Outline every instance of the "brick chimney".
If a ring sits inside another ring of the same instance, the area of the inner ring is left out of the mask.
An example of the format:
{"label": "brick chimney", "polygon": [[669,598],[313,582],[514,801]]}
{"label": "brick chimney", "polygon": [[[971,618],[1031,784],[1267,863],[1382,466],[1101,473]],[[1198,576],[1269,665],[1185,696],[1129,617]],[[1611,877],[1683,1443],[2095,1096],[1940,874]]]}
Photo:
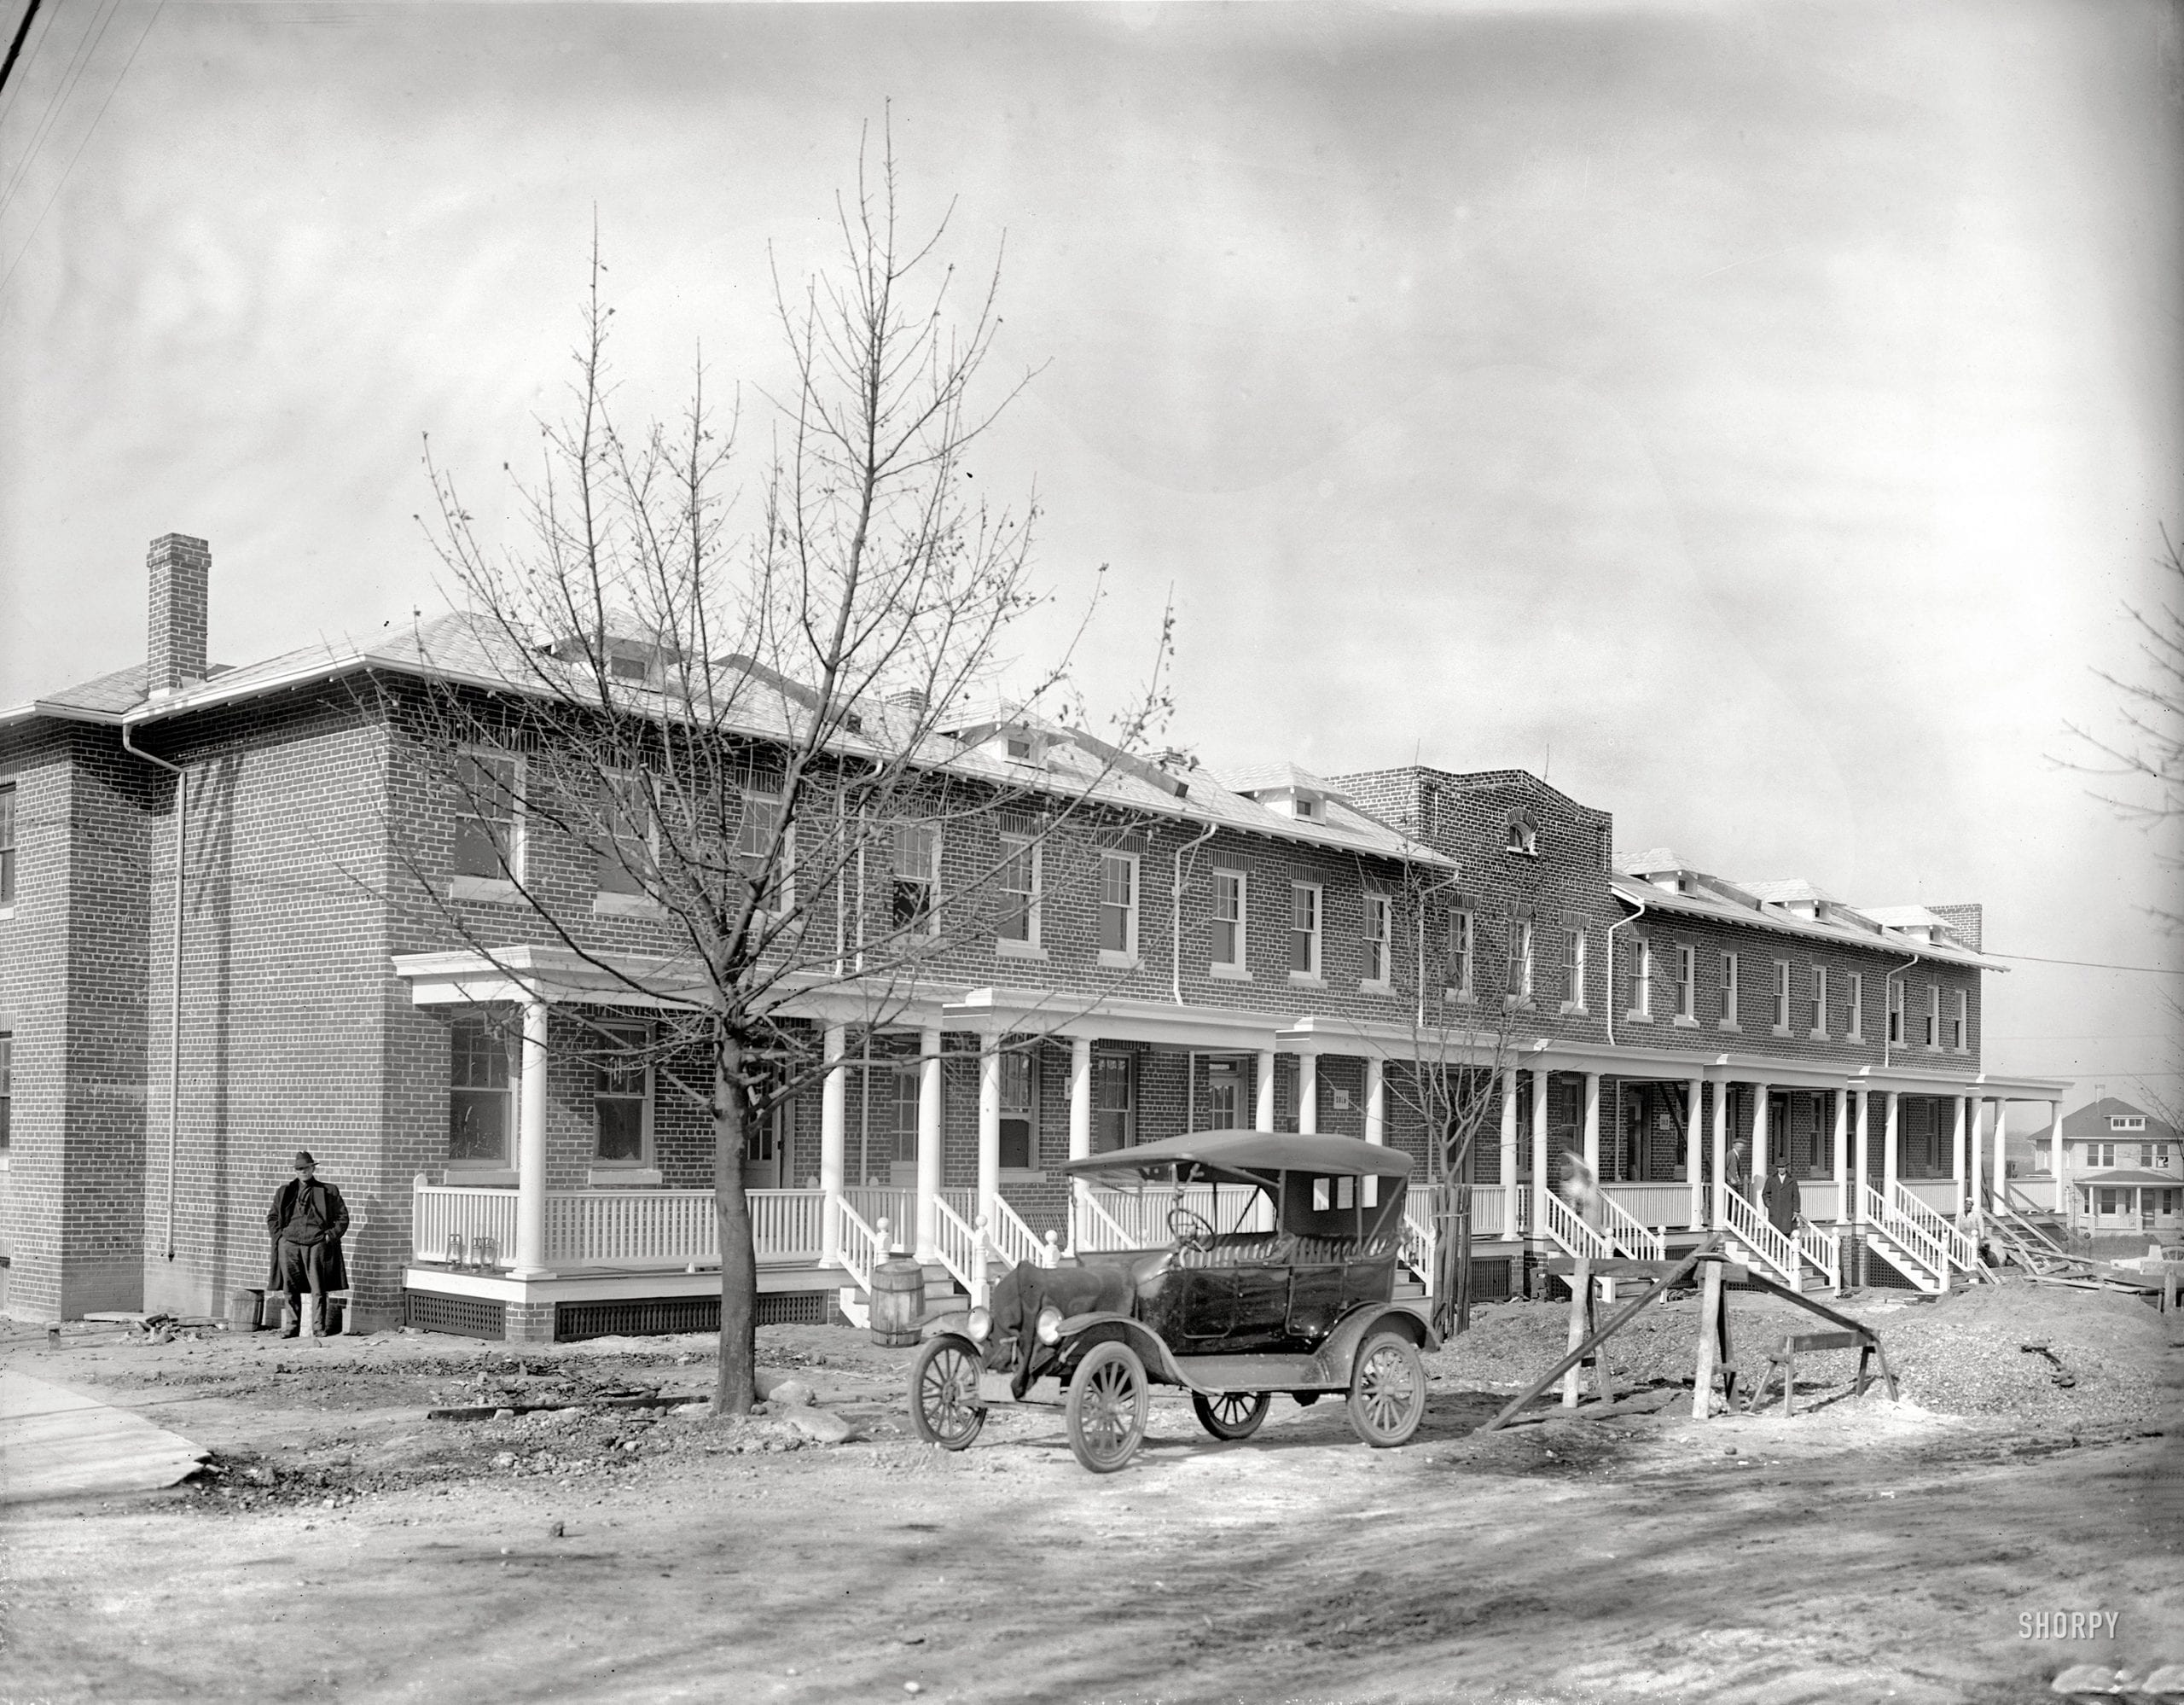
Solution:
{"label": "brick chimney", "polygon": [[148,556],[150,582],[147,687],[154,695],[172,691],[204,677],[207,668],[210,554],[206,540],[171,532],[152,540]]}

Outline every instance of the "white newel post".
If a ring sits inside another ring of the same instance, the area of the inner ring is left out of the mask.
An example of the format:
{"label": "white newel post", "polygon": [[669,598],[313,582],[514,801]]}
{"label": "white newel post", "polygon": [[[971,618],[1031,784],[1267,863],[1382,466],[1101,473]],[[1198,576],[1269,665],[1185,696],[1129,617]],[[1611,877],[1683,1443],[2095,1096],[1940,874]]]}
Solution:
{"label": "white newel post", "polygon": [[1273,1132],[1275,1128],[1275,1080],[1276,1054],[1273,1050],[1258,1050],[1254,1130],[1263,1132]]}
{"label": "white newel post", "polygon": [[547,1275],[547,1239],[546,1231],[549,1005],[535,998],[524,1004],[521,1023],[517,1204],[512,1277],[531,1277]]}
{"label": "white newel post", "polygon": [[[1091,1153],[1091,1039],[1078,1036],[1071,1039],[1068,1152],[1071,1161],[1089,1158]],[[1072,1180],[1069,1219],[1071,1254],[1075,1252],[1075,1236],[1081,1205],[1089,1194],[1087,1182],[1080,1178]]]}
{"label": "white newel post", "polygon": [[1885,1115],[1884,1139],[1882,1198],[1893,1209],[1896,1187],[1899,1175],[1900,1113],[1902,1091],[1891,1090],[1886,1092]]}
{"label": "white newel post", "polygon": [[1300,1134],[1316,1134],[1318,1130],[1318,1070],[1319,1056],[1316,1051],[1308,1049],[1299,1053],[1298,1090],[1298,1131]]}
{"label": "white newel post", "polygon": [[1870,1178],[1871,1155],[1871,1093],[1862,1088],[1856,1091],[1856,1177],[1852,1187],[1852,1221],[1862,1225],[1867,1222],[1867,1213],[1865,1192]]}
{"label": "white newel post", "polygon": [[1551,1187],[1548,1143],[1548,1073],[1541,1068],[1531,1070],[1533,1210],[1531,1228],[1533,1246],[1539,1260],[1546,1260],[1546,1200]]}
{"label": "white newel post", "polygon": [[1728,1190],[1726,1177],[1731,1094],[1731,1084],[1726,1079],[1716,1081],[1712,1139],[1711,1225],[1717,1229],[1726,1225]]}
{"label": "white newel post", "polygon": [[999,1130],[1001,1105],[1002,1039],[988,1034],[980,1038],[978,1123],[978,1213],[982,1219],[990,1219],[999,1187]]}
{"label": "white newel post", "polygon": [[1519,1126],[1517,1097],[1517,1073],[1508,1068],[1502,1074],[1502,1097],[1499,1141],[1500,1174],[1504,1191],[1505,1203],[1503,1236],[1513,1241],[1525,1228],[1518,1210],[1519,1166]]}
{"label": "white newel post", "polygon": [[1838,1089],[1833,1091],[1834,1107],[1833,1175],[1838,1196],[1838,1224],[1850,1223],[1855,1217],[1855,1205],[1851,1198],[1849,1166],[1850,1141],[1850,1091]]}
{"label": "white newel post", "polygon": [[916,1191],[915,1214],[915,1253],[922,1264],[938,1260],[936,1205],[944,1184],[942,1033],[937,1026],[921,1028],[917,1110]]}
{"label": "white newel post", "polygon": [[1693,1079],[1687,1085],[1687,1099],[1685,1122],[1685,1151],[1689,1196],[1688,1225],[1694,1229],[1705,1225],[1705,1208],[1704,1173],[1703,1079]]}
{"label": "white newel post", "polygon": [[845,1180],[845,1073],[843,1062],[846,1050],[845,1028],[839,1025],[826,1027],[822,1039],[825,1069],[822,1082],[820,1184],[822,1191],[822,1262],[828,1265],[839,1265],[841,1248],[840,1208]]}
{"label": "white newel post", "polygon": [[1364,1138],[1368,1143],[1384,1146],[1386,1141],[1385,1063],[1379,1056],[1374,1056],[1367,1057],[1365,1064]]}

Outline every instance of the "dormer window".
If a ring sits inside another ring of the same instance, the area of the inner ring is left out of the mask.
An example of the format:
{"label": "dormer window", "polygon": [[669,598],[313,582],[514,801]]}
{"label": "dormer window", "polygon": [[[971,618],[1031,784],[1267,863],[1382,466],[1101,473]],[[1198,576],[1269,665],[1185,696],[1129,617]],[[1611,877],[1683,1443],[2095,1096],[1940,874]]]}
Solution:
{"label": "dormer window", "polygon": [[1505,835],[1505,852],[1535,858],[1538,856],[1538,826],[1528,812],[1521,811],[1510,817]]}
{"label": "dormer window", "polygon": [[1293,813],[1298,818],[1310,820],[1317,818],[1320,813],[1320,808],[1313,795],[1300,794],[1293,796],[1292,805]]}
{"label": "dormer window", "polygon": [[1004,744],[1007,757],[1013,761],[1031,762],[1035,757],[1035,746],[1033,739],[1028,733],[1015,732],[1006,735]]}

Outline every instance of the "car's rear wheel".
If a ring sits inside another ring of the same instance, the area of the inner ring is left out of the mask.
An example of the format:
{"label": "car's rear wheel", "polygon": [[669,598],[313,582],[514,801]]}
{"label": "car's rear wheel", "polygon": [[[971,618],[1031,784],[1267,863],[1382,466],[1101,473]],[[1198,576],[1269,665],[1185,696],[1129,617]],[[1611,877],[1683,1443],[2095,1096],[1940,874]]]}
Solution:
{"label": "car's rear wheel", "polygon": [[987,1410],[977,1401],[982,1359],[964,1340],[944,1335],[926,1342],[915,1359],[910,1377],[910,1409],[913,1429],[919,1439],[951,1451],[961,1451],[973,1442],[984,1426]]}
{"label": "car's rear wheel", "polygon": [[1193,1394],[1193,1405],[1199,1423],[1211,1435],[1223,1440],[1239,1440],[1248,1438],[1257,1431],[1269,1411],[1271,1397],[1267,1392],[1223,1393],[1210,1398],[1201,1394]]}
{"label": "car's rear wheel", "polygon": [[1113,1473],[1127,1464],[1143,1440],[1149,1399],[1147,1382],[1141,1359],[1129,1345],[1112,1340],[1094,1346],[1082,1359],[1071,1382],[1066,1405],[1066,1430],[1072,1451],[1083,1468],[1095,1473]]}
{"label": "car's rear wheel", "polygon": [[1423,1418],[1426,1402],[1426,1378],[1416,1347],[1400,1332],[1385,1331],[1370,1335],[1361,1347],[1354,1365],[1347,1407],[1353,1429],[1362,1441],[1376,1448],[1395,1447],[1409,1441]]}

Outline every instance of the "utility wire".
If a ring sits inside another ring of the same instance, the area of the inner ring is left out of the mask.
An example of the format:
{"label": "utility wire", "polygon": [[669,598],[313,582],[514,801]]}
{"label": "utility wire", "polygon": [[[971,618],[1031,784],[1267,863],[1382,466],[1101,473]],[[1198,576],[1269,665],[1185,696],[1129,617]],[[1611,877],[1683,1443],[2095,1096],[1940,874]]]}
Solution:
{"label": "utility wire", "polygon": [[1982,957],[2035,963],[2127,971],[2167,976],[2184,976],[2184,968],[2163,968],[2131,965],[2106,962],[2094,962],[2001,952],[1993,950],[1981,949]]}
{"label": "utility wire", "polygon": [[[112,19],[120,0],[110,0],[103,12],[95,9],[53,89],[21,157],[9,175],[4,190],[0,190],[0,213],[3,213],[25,179],[32,164],[52,130]],[[41,40],[42,47],[52,34],[50,26]]]}
{"label": "utility wire", "polygon": [[35,237],[68,178],[142,46],[164,9],[166,0],[159,0],[148,21],[84,136],[39,214],[16,258],[4,275],[0,275],[0,292],[3,292],[34,242]]}
{"label": "utility wire", "polygon": [[42,0],[29,0],[26,12],[12,40],[4,61],[0,62],[0,95],[4,95],[9,76],[13,73],[33,22],[40,9]]}

